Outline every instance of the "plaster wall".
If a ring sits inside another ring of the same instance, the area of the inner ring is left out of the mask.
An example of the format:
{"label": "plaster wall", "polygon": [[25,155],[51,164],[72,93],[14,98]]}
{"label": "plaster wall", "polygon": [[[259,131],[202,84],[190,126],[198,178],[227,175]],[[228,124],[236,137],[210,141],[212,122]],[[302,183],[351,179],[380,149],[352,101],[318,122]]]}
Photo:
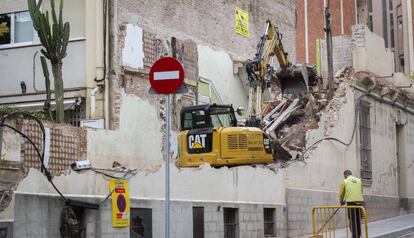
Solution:
{"label": "plaster wall", "polygon": [[385,48],[384,39],[378,36],[370,31],[367,26],[363,25],[357,25],[353,27],[353,50],[352,48],[353,66],[356,71],[368,71],[373,73],[379,76],[391,76],[394,72],[394,57],[393,53],[389,48]]}
{"label": "plaster wall", "polygon": [[[407,197],[414,200],[414,178],[414,165],[414,157],[412,156],[414,151],[414,118],[412,115],[409,119],[408,117],[407,123],[405,126],[405,133],[406,142],[405,147],[406,161],[407,187]],[[413,212],[414,210],[414,206],[411,208]]]}
{"label": "plaster wall", "polygon": [[[118,131],[98,130],[89,129],[88,134],[88,153],[87,157],[95,168],[111,168],[114,160],[126,167],[138,169],[138,174],[130,179],[130,193],[132,197],[139,197],[151,199],[164,199],[164,167],[162,151],[162,144],[161,125],[156,108],[141,98],[124,95],[122,100],[120,129]],[[225,167],[217,169],[207,165],[197,168],[179,169],[171,162],[171,199],[186,200],[241,202],[255,203],[284,204],[285,190],[283,183],[284,171],[276,173],[260,166],[253,167],[245,166],[230,168]],[[104,195],[108,193],[108,184],[102,177],[91,172],[78,173],[72,172],[68,175],[55,177],[54,182],[67,194]],[[17,191],[37,193],[55,193],[50,185],[46,182],[46,178],[36,170],[30,170],[28,176],[19,185]]]}
{"label": "plaster wall", "polygon": [[210,81],[217,91],[224,104],[232,104],[234,108],[241,106],[244,108],[247,108],[248,102],[248,95],[244,89],[242,82],[238,76],[234,74],[233,67],[233,61],[229,54],[222,51],[217,51],[207,46],[198,45],[197,49],[198,53],[198,61],[199,77],[206,80]]}
{"label": "plaster wall", "polygon": [[389,196],[398,196],[397,161],[396,155],[397,153],[395,143],[396,145],[396,132],[395,128],[396,124],[396,110],[390,106],[373,100],[369,100],[370,104],[371,134],[372,162],[372,176],[373,180],[371,186],[365,189],[365,194]]}
{"label": "plaster wall", "polygon": [[[336,142],[327,140],[323,141],[313,150],[311,150],[309,157],[306,161],[306,166],[302,163],[297,163],[293,165],[286,170],[286,186],[290,188],[296,188],[311,189],[336,192],[343,178],[342,173],[345,169],[349,169],[358,176],[360,176],[359,134],[359,130],[358,123],[355,136],[350,146],[346,147]],[[391,106],[374,100],[368,97],[365,97],[361,99],[370,103],[371,147],[372,151],[372,184],[364,188],[364,194],[391,197],[398,197],[398,183],[396,136],[397,111]],[[308,132],[307,137],[307,146],[309,146],[315,141],[325,136],[337,138],[347,143],[351,137],[354,124],[354,101],[362,94],[356,94],[349,88],[345,97],[341,99],[345,103],[339,111],[334,113],[332,117],[327,122],[326,118],[322,118],[318,129]],[[413,146],[409,135],[408,134],[406,144],[407,151],[412,150]],[[407,165],[413,163],[411,158],[407,158]],[[407,167],[409,172],[412,173],[411,167]],[[406,130],[410,130],[408,123]],[[322,171],[317,174],[313,171]],[[412,120],[411,115],[409,120]]]}
{"label": "plaster wall", "polygon": [[[355,137],[350,146],[346,147],[334,141],[328,140],[324,140],[315,147],[309,150],[309,157],[305,160],[306,164],[298,162],[293,164],[286,169],[286,187],[294,189],[306,189],[336,192],[343,177],[342,173],[345,169],[349,169],[355,173],[357,172],[357,164],[356,160],[357,156]],[[328,114],[323,114],[319,124],[319,129],[308,131],[306,138],[308,147],[318,140],[327,136],[337,138],[345,142],[349,142],[354,124],[353,116],[354,114],[354,94],[349,87],[346,92],[346,96],[338,99],[338,103],[341,105],[340,110],[331,112],[332,117],[328,117]]]}

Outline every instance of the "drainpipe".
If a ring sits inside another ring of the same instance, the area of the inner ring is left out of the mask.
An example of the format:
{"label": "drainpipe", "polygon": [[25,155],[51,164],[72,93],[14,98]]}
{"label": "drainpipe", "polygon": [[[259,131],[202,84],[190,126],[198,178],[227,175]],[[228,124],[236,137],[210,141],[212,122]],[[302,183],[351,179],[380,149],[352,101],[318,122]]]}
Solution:
{"label": "drainpipe", "polygon": [[36,51],[33,56],[32,66],[33,76],[33,88],[35,92],[39,92],[41,91],[36,88],[36,62],[35,62],[37,54],[38,54],[38,51]]}
{"label": "drainpipe", "polygon": [[95,87],[92,91],[90,95],[91,105],[91,118],[95,118],[96,108],[96,95],[100,90],[102,86],[98,86],[96,87]]}

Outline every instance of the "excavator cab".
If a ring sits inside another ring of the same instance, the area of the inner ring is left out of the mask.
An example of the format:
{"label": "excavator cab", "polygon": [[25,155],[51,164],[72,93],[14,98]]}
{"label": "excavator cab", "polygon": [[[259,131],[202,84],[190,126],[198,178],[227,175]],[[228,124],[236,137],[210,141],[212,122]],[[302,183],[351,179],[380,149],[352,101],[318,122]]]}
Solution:
{"label": "excavator cab", "polygon": [[228,127],[237,126],[237,121],[233,107],[230,105],[207,104],[203,105],[199,105],[187,107],[184,107],[181,113],[181,130],[191,130],[205,128],[211,128]]}
{"label": "excavator cab", "polygon": [[271,144],[270,138],[259,128],[251,127],[237,127],[237,121],[233,107],[230,105],[207,104],[205,105],[200,105],[184,107],[181,112],[181,131],[178,137],[178,144],[179,148],[178,163],[179,167],[196,167],[204,163],[208,163],[212,166],[232,166],[248,164],[265,164],[273,162]]}

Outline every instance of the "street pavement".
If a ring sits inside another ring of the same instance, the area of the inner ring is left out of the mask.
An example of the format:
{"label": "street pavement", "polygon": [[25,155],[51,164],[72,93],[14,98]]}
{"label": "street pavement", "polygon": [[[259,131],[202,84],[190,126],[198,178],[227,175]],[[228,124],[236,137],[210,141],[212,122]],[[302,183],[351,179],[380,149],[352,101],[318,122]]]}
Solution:
{"label": "street pavement", "polygon": [[[371,238],[389,238],[393,237],[408,238],[414,238],[414,214],[410,214],[377,221],[368,223],[368,236]],[[346,238],[346,229],[342,229],[337,231],[336,236],[342,238]]]}

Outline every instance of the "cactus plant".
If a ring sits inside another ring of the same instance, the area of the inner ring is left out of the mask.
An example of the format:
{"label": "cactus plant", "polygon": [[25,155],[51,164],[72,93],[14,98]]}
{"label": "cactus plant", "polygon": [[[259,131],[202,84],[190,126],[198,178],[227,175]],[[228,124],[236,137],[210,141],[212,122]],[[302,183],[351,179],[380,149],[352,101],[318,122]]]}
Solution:
{"label": "cactus plant", "polygon": [[46,59],[44,56],[40,56],[41,60],[42,68],[45,80],[46,96],[46,100],[44,104],[44,110],[43,108],[44,113],[49,120],[53,120],[53,117],[51,109],[51,92],[50,85],[49,72],[47,64]]}
{"label": "cactus plant", "polygon": [[[64,121],[64,106],[63,102],[64,98],[64,91],[62,73],[62,59],[66,56],[66,52],[70,33],[70,26],[69,22],[63,23],[63,18],[62,14],[63,6],[63,0],[60,0],[59,15],[56,14],[55,5],[54,0],[50,0],[51,12],[51,17],[52,23],[49,22],[49,11],[43,12],[40,10],[43,0],[28,0],[28,5],[34,28],[36,31],[43,47],[41,50],[42,54],[50,61],[52,68],[52,72],[54,79],[54,93],[56,105],[56,122],[61,123]],[[45,70],[44,64],[42,60],[42,66]],[[45,78],[47,86],[48,79]]]}

